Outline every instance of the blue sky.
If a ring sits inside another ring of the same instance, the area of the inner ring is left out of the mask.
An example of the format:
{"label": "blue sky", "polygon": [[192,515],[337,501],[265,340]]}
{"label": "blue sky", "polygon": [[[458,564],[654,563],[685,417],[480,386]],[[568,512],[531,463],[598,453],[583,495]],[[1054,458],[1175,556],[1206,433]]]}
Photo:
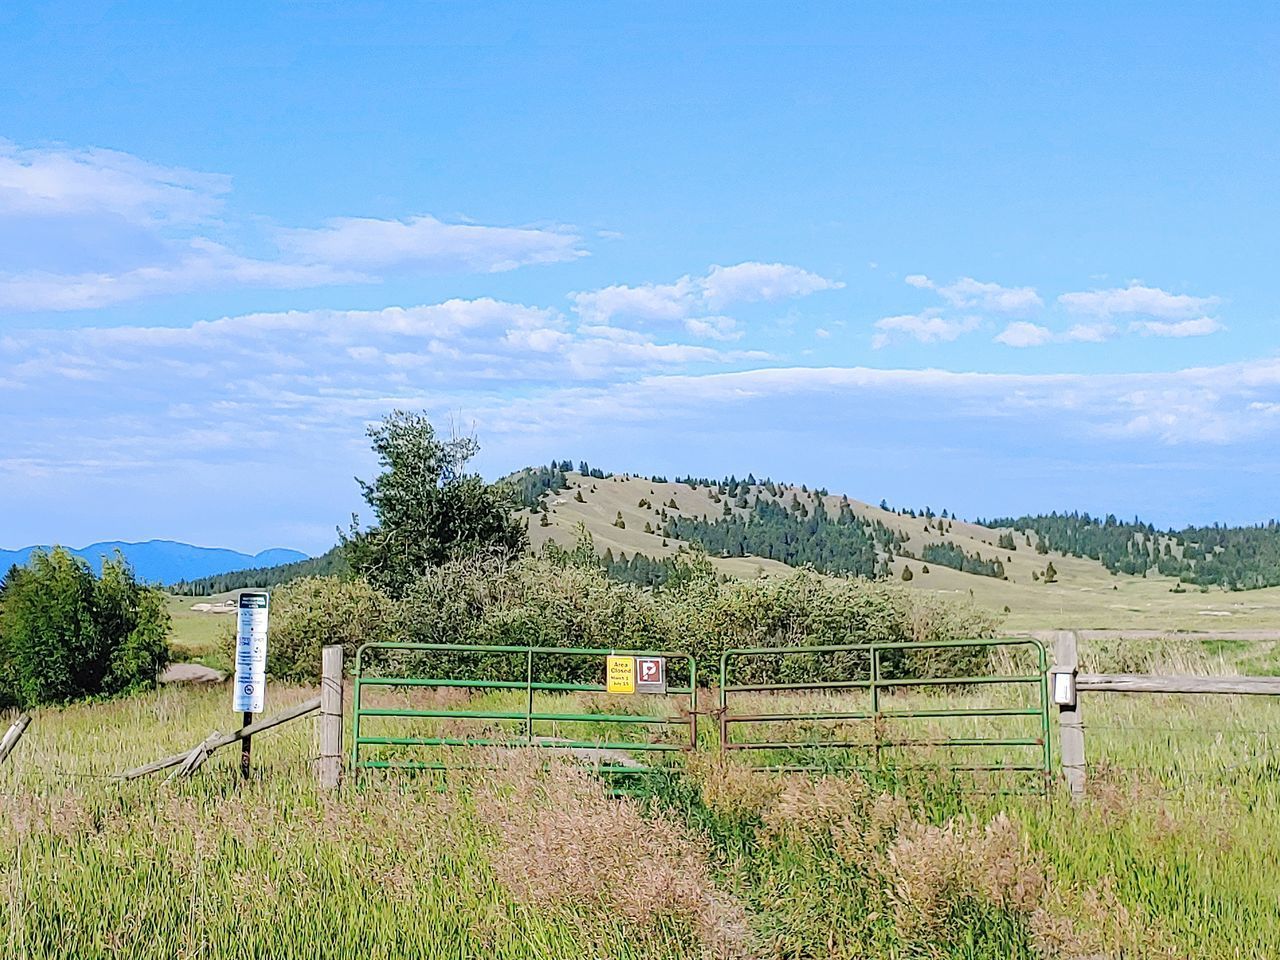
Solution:
{"label": "blue sky", "polygon": [[943,4],[299,4],[13,3],[0,8],[0,545],[162,537],[253,550],[276,544],[321,551],[360,502],[352,476],[372,472],[363,426],[394,406],[422,408],[481,439],[480,469],[489,477],[557,456],[635,472],[770,475],[891,502],[977,515],[1073,508],[1140,516],[1160,524],[1260,521],[1275,515],[1280,399],[1276,258],[1280,147],[1280,23],[1266,6]]}

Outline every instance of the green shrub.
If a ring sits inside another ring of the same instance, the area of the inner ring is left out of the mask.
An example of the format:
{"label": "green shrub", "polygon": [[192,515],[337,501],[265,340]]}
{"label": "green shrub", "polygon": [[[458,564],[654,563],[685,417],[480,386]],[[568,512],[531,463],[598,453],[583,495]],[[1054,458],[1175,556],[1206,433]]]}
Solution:
{"label": "green shrub", "polygon": [[[680,624],[684,647],[696,655],[701,673],[718,676],[721,653],[730,648],[807,646],[954,640],[990,636],[996,623],[991,615],[971,604],[944,600],[934,595],[867,580],[825,577],[807,569],[784,577],[769,577],[743,582],[718,582],[705,578],[688,583],[662,597],[673,620]],[[870,665],[866,654],[856,652],[838,656],[790,654],[739,661],[746,673],[731,676],[732,682],[797,682],[865,678]],[[956,675],[987,663],[983,648],[960,648],[948,650],[889,651],[881,656],[882,675],[917,676]]]}
{"label": "green shrub", "polygon": [[[391,630],[394,606],[391,600],[363,580],[345,580],[334,577],[306,577],[280,587],[271,592],[267,671],[273,678],[308,681],[319,678],[322,645],[342,644],[348,669],[354,669],[356,652],[361,643],[394,640]],[[229,634],[224,640],[229,649],[234,646],[234,636]]]}
{"label": "green shrub", "polygon": [[[718,678],[721,653],[728,648],[945,640],[990,636],[995,624],[993,617],[973,606],[864,580],[830,578],[808,571],[744,582],[719,580],[705,556],[687,553],[677,558],[675,572],[661,589],[649,590],[608,579],[588,543],[568,552],[553,545],[545,556],[508,561],[500,558],[473,558],[445,563],[414,583],[398,606],[396,637],[418,642],[681,651],[694,656],[703,683]],[[792,655],[758,659],[753,668],[776,679],[847,679],[866,676],[868,656],[859,651],[840,658]],[[979,669],[987,660],[981,647],[955,650],[890,651],[882,656],[882,667],[903,676],[940,676]],[[433,656],[434,670],[459,670],[488,679],[523,679],[512,656]],[[585,681],[599,670],[598,660],[567,657],[555,664],[541,661],[540,680]]]}
{"label": "green shrub", "polygon": [[161,592],[139,583],[121,556],[104,561],[101,576],[95,576],[86,562],[57,547],[50,553],[36,552],[26,567],[12,569],[0,589],[0,703],[24,707],[63,702],[90,696],[120,694],[155,682],[158,671],[167,663],[169,618]]}

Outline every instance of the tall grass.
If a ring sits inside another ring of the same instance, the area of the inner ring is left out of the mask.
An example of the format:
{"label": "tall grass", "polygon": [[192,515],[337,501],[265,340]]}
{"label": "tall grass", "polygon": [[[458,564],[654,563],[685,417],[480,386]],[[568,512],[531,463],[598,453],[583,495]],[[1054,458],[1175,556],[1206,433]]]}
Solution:
{"label": "tall grass", "polygon": [[[438,788],[434,777],[365,777],[331,798],[317,793],[310,764],[317,750],[312,721],[297,722],[254,741],[254,779],[240,783],[232,750],[215,756],[193,781],[119,783],[103,775],[181,749],[235,723],[224,690],[169,690],[114,702],[41,711],[0,776],[6,811],[0,822],[1,943],[8,957],[187,957],[802,958],[1259,958],[1280,956],[1280,768],[1280,704],[1242,698],[1094,696],[1086,702],[1092,796],[1077,806],[1060,796],[978,796],[957,780],[903,777],[872,769],[813,776],[761,774],[708,749],[683,759],[679,773],[636,779],[633,798],[613,798],[594,776],[546,751],[490,751]],[[272,711],[311,695],[308,688],[272,688]],[[619,706],[587,695],[566,701],[565,712]]]}

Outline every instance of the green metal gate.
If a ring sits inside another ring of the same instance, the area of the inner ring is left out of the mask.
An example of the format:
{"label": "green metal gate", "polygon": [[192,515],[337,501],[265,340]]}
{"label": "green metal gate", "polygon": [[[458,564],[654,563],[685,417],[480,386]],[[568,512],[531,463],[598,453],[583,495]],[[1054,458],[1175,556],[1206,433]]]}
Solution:
{"label": "green metal gate", "polygon": [[[830,769],[834,752],[884,770],[939,769],[954,772],[1035,775],[1042,790],[1050,777],[1048,661],[1044,646],[1036,639],[982,639],[944,642],[908,642],[732,649],[723,653],[720,665],[720,746],[724,751],[746,751],[765,762],[753,765],[775,771]],[[904,662],[927,651],[949,651],[952,655],[967,648],[985,652],[988,663],[994,651],[1004,650],[1016,669],[965,676],[906,676]],[[945,705],[910,699],[909,692],[941,688],[963,700],[962,690],[986,690],[986,704]],[[952,727],[966,723],[971,729],[911,734],[910,721],[924,720]],[[804,678],[788,682],[787,675]]]}
{"label": "green metal gate", "polygon": [[[666,770],[661,760],[697,744],[697,673],[694,658],[684,653],[578,648],[420,643],[371,643],[360,646],[356,657],[352,754],[352,769],[450,770],[461,765],[442,748],[526,746],[586,754],[600,773],[627,776]],[[613,695],[608,701],[614,712],[558,710],[564,694],[610,694],[603,680],[609,657],[663,658],[675,683],[667,685],[665,694]],[[453,694],[426,704],[369,704],[378,691],[399,691],[402,700],[412,699],[414,692],[441,691]],[[370,725],[403,724],[439,727],[484,725],[487,729],[475,731],[370,732]],[[560,737],[562,724],[574,731],[595,729],[596,733]],[[633,698],[637,713],[619,711],[618,703]],[[644,739],[630,736],[641,730],[656,732]],[[629,756],[635,751],[649,759],[640,763]],[[572,680],[544,679],[557,673]],[[687,731],[677,741],[667,734]]]}

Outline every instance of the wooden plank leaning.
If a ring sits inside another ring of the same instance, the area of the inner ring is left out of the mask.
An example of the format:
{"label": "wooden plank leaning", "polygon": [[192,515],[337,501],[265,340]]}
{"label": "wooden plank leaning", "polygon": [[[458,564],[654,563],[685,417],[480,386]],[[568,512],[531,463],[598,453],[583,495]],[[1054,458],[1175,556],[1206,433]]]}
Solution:
{"label": "wooden plank leaning", "polygon": [[129,780],[148,775],[184,763],[198,751],[203,752],[206,756],[216,750],[237,742],[247,736],[253,736],[309,714],[320,708],[320,696],[309,699],[270,718],[247,725],[231,733],[208,738],[196,747],[125,771],[117,776],[122,780]]}

